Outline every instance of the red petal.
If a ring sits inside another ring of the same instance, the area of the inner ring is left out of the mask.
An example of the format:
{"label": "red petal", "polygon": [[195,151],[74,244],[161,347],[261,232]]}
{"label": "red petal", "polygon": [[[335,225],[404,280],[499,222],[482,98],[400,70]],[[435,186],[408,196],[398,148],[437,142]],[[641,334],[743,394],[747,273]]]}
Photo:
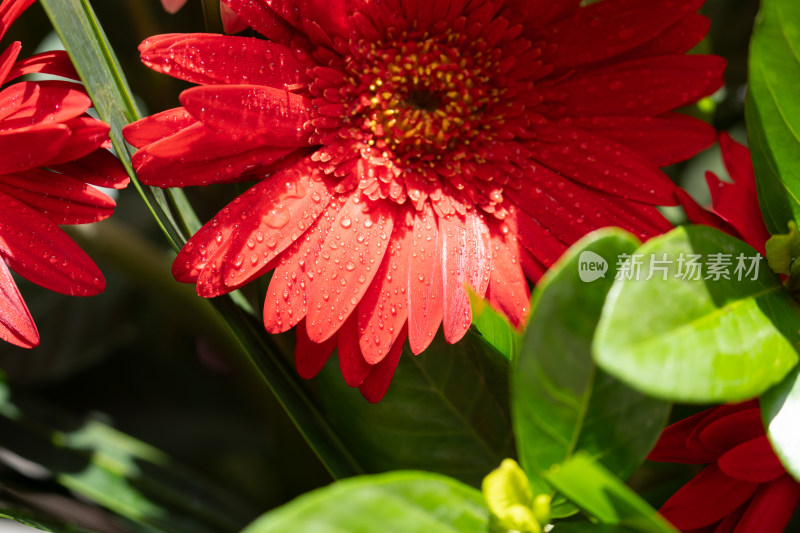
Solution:
{"label": "red petal", "polygon": [[[492,266],[487,293],[488,300],[492,306],[506,315],[513,326],[521,327],[526,323],[530,310],[530,291],[522,270],[518,245],[516,237],[516,228],[509,228],[507,233],[503,233],[502,227],[493,229],[491,235],[491,244]],[[507,228],[512,221],[506,221]]]}
{"label": "red petal", "polygon": [[115,156],[105,149],[99,149],[83,157],[70,162],[52,167],[54,170],[78,180],[102,187],[121,189],[126,187],[130,180],[122,164]]}
{"label": "red petal", "polygon": [[[689,221],[695,224],[701,224],[716,228],[724,232],[734,236],[739,236],[738,232],[718,215],[701,207],[686,191],[680,188],[677,192],[678,200],[686,215]],[[710,172],[706,172],[706,178],[708,182],[715,178]]]}
{"label": "red petal", "polygon": [[337,334],[338,342],[338,355],[341,372],[346,383],[352,387],[359,387],[370,373],[373,367],[367,363],[361,353],[359,346],[357,320],[355,315],[351,315],[339,330]]}
{"label": "red petal", "polygon": [[269,165],[294,152],[294,148],[263,146],[263,140],[245,139],[235,140],[228,135],[215,133],[199,122],[173,135],[148,145],[133,155],[132,162],[140,179],[146,184],[161,187],[180,187],[240,181],[253,177],[252,173],[264,166]]}
{"label": "red petal", "polygon": [[247,21],[248,25],[256,31],[273,41],[284,44],[288,44],[295,33],[292,27],[284,20],[268,7],[267,3],[263,1],[243,0],[223,0],[235,13]]}
{"label": "red petal", "polygon": [[735,533],[747,533],[757,531],[761,533],[779,533],[784,532],[800,501],[800,484],[788,475],[784,475],[776,481],[762,486],[757,492],[747,507],[747,509],[738,524]]}
{"label": "red petal", "polygon": [[7,174],[0,177],[0,191],[21,201],[45,215],[57,224],[78,224],[94,222],[108,218],[113,213],[115,202],[96,188],[64,175],[39,169],[34,169],[17,174]]}
{"label": "red petal", "polygon": [[541,139],[530,146],[534,158],[551,169],[581,184],[628,199],[654,205],[676,205],[676,186],[669,178],[635,152],[611,140],[596,136],[578,129],[547,126],[537,126],[537,134]]}
{"label": "red petal", "polygon": [[4,129],[19,128],[42,123],[52,124],[69,120],[82,115],[91,105],[91,101],[80,86],[71,82],[49,81],[40,82],[19,82],[8,87],[0,93],[0,128]]}
{"label": "red petal", "polygon": [[161,0],[162,5],[164,9],[170,14],[174,14],[183,7],[187,0]]}
{"label": "red petal", "polygon": [[338,200],[334,199],[328,205],[323,213],[306,232],[280,255],[280,263],[273,274],[265,300],[263,316],[266,331],[273,333],[280,333],[289,329],[299,322],[307,313],[308,286],[313,276],[314,264],[326,237],[341,206]]}
{"label": "red petal", "polygon": [[746,147],[732,140],[726,132],[720,136],[720,146],[725,164],[734,182],[733,184],[723,182],[712,175],[707,175],[707,179],[715,212],[736,229],[745,241],[763,254],[765,253],[765,244],[770,235],[765,225],[758,202],[755,181],[755,177],[749,151]]}
{"label": "red petal", "polygon": [[182,107],[167,110],[147,117],[127,125],[122,129],[125,140],[137,148],[142,148],[150,144],[175,134],[197,122],[197,120]]}
{"label": "red petal", "polygon": [[0,339],[24,348],[31,348],[39,344],[39,334],[28,309],[5,262],[0,259]]}
{"label": "red petal", "polygon": [[0,192],[0,223],[4,228],[0,241],[0,252],[12,269],[30,281],[48,289],[69,295],[86,296],[101,293],[105,286],[105,282],[100,271],[88,256],[60,229],[50,220],[33,209]]}
{"label": "red petal", "polygon": [[255,185],[251,190],[258,189],[256,197],[247,200],[243,206],[232,209],[242,213],[238,220],[240,225],[227,256],[224,270],[225,284],[229,289],[234,289],[248,282],[282,252],[300,237],[322,215],[331,199],[330,188],[316,168],[316,164],[307,159],[301,163],[263,180],[264,186]]}
{"label": "red petal", "polygon": [[79,159],[92,153],[103,145],[108,140],[108,136],[110,129],[106,123],[88,116],[84,116],[69,120],[64,123],[70,130],[71,134],[68,142],[54,158],[48,161],[48,166],[67,162]]}
{"label": "red petal", "polygon": [[223,31],[228,34],[233,34],[241,32],[248,28],[248,24],[247,21],[240,17],[223,2],[220,2],[220,14],[223,25]]}
{"label": "red petal", "polygon": [[732,479],[721,472],[717,466],[712,464],[706,467],[691,480],[674,494],[660,509],[660,513],[676,527],[682,530],[697,528],[716,523],[745,503],[755,492],[759,485],[754,483]]}
{"label": "red petal", "polygon": [[[394,207],[389,203],[368,203],[356,192],[341,209],[324,243],[314,271],[314,278],[311,283],[308,306],[307,327],[310,338],[316,342],[321,342],[331,337],[355,308],[372,282],[387,248],[393,227]],[[370,211],[363,210],[368,206]]]}
{"label": "red petal", "polygon": [[380,401],[386,393],[388,389],[400,359],[407,336],[407,328],[403,329],[386,357],[379,363],[373,367],[370,373],[359,388],[363,396],[371,403],[376,403]]}
{"label": "red petal", "polygon": [[573,120],[573,126],[617,142],[645,157],[655,166],[662,167],[686,160],[714,144],[716,137],[716,132],[713,127],[698,119],[674,113],[670,113],[657,117],[606,117],[598,116]]}
{"label": "red petal", "polygon": [[15,62],[21,49],[21,43],[17,41],[11,44],[0,56],[0,85],[4,84],[7,80],[7,77],[14,67]]}
{"label": "red petal", "polygon": [[547,27],[547,41],[556,44],[546,61],[561,69],[569,69],[614,57],[645,43],[674,24],[688,13],[695,12],[702,6],[704,0],[693,0],[681,2],[679,6],[665,3],[661,5],[650,0],[616,0],[612,2],[597,2],[577,10],[576,15]]}
{"label": "red petal", "polygon": [[0,131],[0,145],[4,146],[0,154],[0,175],[7,173],[22,171],[41,166],[54,157],[65,146],[69,139],[69,129],[61,124],[42,124],[34,126],[10,130]]}
{"label": "red petal", "polygon": [[35,2],[35,0],[6,0],[0,3],[0,38],[1,40],[10,26],[22,12]]}
{"label": "red petal", "polygon": [[736,479],[760,483],[772,481],[787,473],[775,454],[766,434],[751,440],[747,441],[731,449],[721,456],[717,463],[721,470],[727,475]]}
{"label": "red petal", "polygon": [[564,0],[557,2],[553,2],[553,0],[505,0],[504,7],[511,9],[514,15],[510,20],[521,22],[532,23],[536,25],[542,25],[568,17],[580,9],[580,0]]}
{"label": "red petal", "polygon": [[55,50],[37,54],[29,58],[18,61],[11,70],[6,81],[9,81],[23,75],[35,73],[54,75],[78,81],[80,79],[66,51],[60,50]]}
{"label": "red petal", "polygon": [[197,33],[193,34],[173,34],[159,35],[146,39],[139,47],[143,63],[156,71],[197,84],[241,84],[264,85],[285,90],[298,83],[308,84],[306,69],[315,64],[308,59],[301,61],[286,46],[256,38]]}
{"label": "red petal", "polygon": [[432,341],[441,323],[443,314],[443,300],[441,242],[437,220],[430,205],[426,203],[422,211],[415,213],[412,237],[412,248],[416,253],[411,256],[408,280],[408,334],[410,349],[415,354],[422,352]]}
{"label": "red petal", "polygon": [[439,218],[439,228],[442,239],[442,252],[443,262],[442,267],[444,303],[443,322],[445,339],[450,343],[454,343],[461,339],[471,325],[471,308],[466,288],[468,284],[479,296],[484,297],[489,280],[492,262],[488,228],[480,215],[468,210],[464,221],[455,215]]}
{"label": "red petal", "polygon": [[323,367],[336,347],[336,338],[334,337],[325,342],[320,344],[310,341],[306,333],[305,321],[301,321],[295,331],[295,365],[299,375],[305,379],[310,379],[317,375]]}
{"label": "red petal", "polygon": [[309,35],[310,25],[314,23],[319,24],[320,29],[331,39],[335,37],[348,37],[349,31],[346,20],[345,4],[344,0],[269,0],[267,3],[271,9],[290,24]]}
{"label": "red petal", "polygon": [[[623,55],[625,60],[654,56],[673,55],[679,55],[687,52],[703,39],[710,27],[711,21],[707,17],[693,13],[684,17],[678,22],[643,45]],[[618,56],[617,61],[623,58]]]}
{"label": "red petal", "polygon": [[366,363],[373,365],[378,363],[386,356],[408,318],[408,297],[407,293],[409,265],[412,249],[412,231],[404,225],[397,224],[394,228],[390,243],[375,278],[359,304],[357,314],[358,336],[360,340],[360,350]]}
{"label": "red petal", "polygon": [[[514,209],[518,241],[524,248],[528,250],[533,257],[544,266],[548,266],[556,262],[567,249],[567,245],[561,240],[551,233],[550,229],[541,222],[527,213],[518,208]],[[518,202],[517,205],[523,205]]]}
{"label": "red petal", "polygon": [[195,117],[213,130],[229,135],[235,140],[253,135],[266,138],[271,146],[307,146],[309,136],[303,128],[310,115],[311,102],[306,98],[284,90],[248,85],[231,85],[229,86],[203,86],[191,88],[181,93],[180,99],[185,108]]}
{"label": "red petal", "polygon": [[703,447],[689,446],[690,438],[698,428],[715,409],[709,409],[668,426],[662,433],[654,449],[650,452],[648,459],[652,461],[681,463],[688,464],[703,464],[715,461],[719,455],[707,450]]}
{"label": "red petal", "polygon": [[740,410],[706,423],[703,428],[698,430],[697,436],[702,444],[710,451],[719,455],[745,442],[763,435],[765,431],[761,417],[760,409],[757,407]]}
{"label": "red petal", "polygon": [[694,102],[718,89],[723,83],[722,75],[726,62],[718,56],[690,55],[645,58],[616,64],[572,76],[554,86],[553,93],[549,98],[557,99],[561,96],[566,97],[562,104],[553,106],[549,112],[553,117],[607,115],[613,116],[630,115],[660,115],[674,109]]}

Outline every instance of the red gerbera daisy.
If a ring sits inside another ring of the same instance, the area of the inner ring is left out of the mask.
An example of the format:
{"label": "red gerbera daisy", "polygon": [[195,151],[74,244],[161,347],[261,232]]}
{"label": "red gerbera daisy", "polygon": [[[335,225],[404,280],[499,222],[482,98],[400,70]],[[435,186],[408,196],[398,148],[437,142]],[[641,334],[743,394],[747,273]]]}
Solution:
{"label": "red gerbera daisy", "polygon": [[707,33],[708,20],[696,13],[703,1],[605,0],[584,7],[576,0],[224,0],[265,39],[199,34],[154,36],[140,45],[143,61],[153,69],[202,85],[181,94],[181,106],[127,126],[126,138],[139,149],[133,162],[144,183],[164,187],[260,180],[201,229],[181,251],[172,268],[177,279],[196,284],[200,296],[222,295],[275,268],[263,311],[266,330],[280,333],[298,324],[296,362],[302,376],[314,376],[337,343],[344,379],[374,401],[384,394],[407,337],[413,354],[425,350],[443,321],[445,339],[459,341],[472,323],[465,283],[521,325],[528,312],[528,279],[535,280],[574,241],[592,229],[616,224],[645,237],[670,228],[653,205],[676,205],[676,187],[656,167],[682,160],[713,143],[715,133],[702,122],[671,112],[718,89],[724,61],[714,56],[683,55]]}
{"label": "red gerbera daisy", "polygon": [[760,409],[754,400],[743,404],[722,406],[710,409],[666,428],[649,460],[690,464],[709,464],[703,470],[669,499],[659,511],[681,531],[706,531],[718,533],[745,532],[780,533],[784,530],[800,500],[800,485],[785,470],[772,449],[764,430]]}
{"label": "red gerbera daisy", "polygon": [[[14,41],[0,56],[0,257],[0,338],[22,347],[33,347],[40,341],[37,329],[9,271],[9,267],[23,277],[46,288],[66,294],[84,296],[101,292],[105,285],[102,274],[92,261],[57,225],[95,222],[111,215],[115,205],[113,200],[89,184],[119,188],[127,184],[128,178],[119,162],[103,148],[108,141],[109,126],[85,114],[92,103],[80,84],[64,81],[19,82],[7,86],[10,81],[30,73],[51,74],[78,80],[66,52],[47,52],[17,62],[21,44]],[[0,5],[0,40],[10,25],[35,0],[1,0]]]}
{"label": "red gerbera daisy", "polygon": [[[236,33],[243,30],[247,27],[247,23],[241,18],[225,4],[221,0],[220,5],[220,14],[225,33]],[[163,8],[168,12],[172,14],[176,13],[185,5],[187,0],[161,0]]]}

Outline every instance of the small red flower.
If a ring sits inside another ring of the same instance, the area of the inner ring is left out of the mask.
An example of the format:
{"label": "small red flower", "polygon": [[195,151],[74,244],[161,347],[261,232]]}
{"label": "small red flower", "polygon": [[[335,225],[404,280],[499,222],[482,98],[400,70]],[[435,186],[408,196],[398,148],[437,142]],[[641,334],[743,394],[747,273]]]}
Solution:
{"label": "small red flower", "polygon": [[298,324],[296,362],[301,376],[314,376],[337,344],[344,378],[375,402],[385,393],[407,336],[413,354],[426,349],[442,322],[446,341],[457,342],[471,326],[466,283],[520,325],[528,314],[528,279],[535,280],[572,243],[592,229],[617,224],[645,238],[671,227],[654,206],[678,204],[676,187],[657,167],[685,159],[713,143],[715,132],[702,122],[671,112],[717,90],[725,62],[714,56],[684,55],[708,30],[708,20],[696,13],[703,1],[606,0],[586,6],[575,0],[225,0],[263,39],[200,34],[155,36],[140,45],[143,61],[153,69],[200,85],[181,94],[182,106],[128,125],[125,137],[139,149],[133,162],[143,182],[164,188],[258,179],[257,183],[206,224],[182,249],[172,269],[177,279],[196,284],[200,296],[222,295],[274,269],[264,309],[265,329],[277,334]]}
{"label": "small red flower", "polygon": [[[77,75],[65,52],[46,52],[17,62],[21,44],[14,41],[0,56],[0,257],[0,339],[24,347],[33,347],[40,341],[37,329],[10,273],[9,268],[30,281],[60,293],[83,296],[101,292],[105,286],[103,276],[95,264],[57,225],[95,222],[111,216],[115,201],[88,184],[119,188],[128,184],[128,178],[119,162],[104,148],[108,142],[109,126],[85,114],[92,103],[80,84],[66,81],[52,81],[7,83],[23,75],[33,73],[51,74],[77,80]],[[1,0],[0,5],[0,39],[4,36],[10,25],[35,0]]]}
{"label": "small red flower", "polygon": [[755,176],[750,154],[748,148],[732,139],[729,134],[723,133],[720,137],[719,142],[724,164],[733,182],[724,182],[711,172],[706,172],[706,179],[711,193],[712,211],[704,210],[682,189],[678,189],[678,196],[690,220],[695,223],[709,225],[741,239],[765,256],[765,244],[770,235],[767,229],[758,203]]}
{"label": "small red flower", "polygon": [[800,485],[785,470],[772,449],[764,430],[760,409],[755,401],[734,405],[725,405],[710,409],[665,428],[656,447],[648,458],[654,461],[708,465],[664,504],[660,511],[672,524],[683,531],[780,533],[784,530],[800,500]]}

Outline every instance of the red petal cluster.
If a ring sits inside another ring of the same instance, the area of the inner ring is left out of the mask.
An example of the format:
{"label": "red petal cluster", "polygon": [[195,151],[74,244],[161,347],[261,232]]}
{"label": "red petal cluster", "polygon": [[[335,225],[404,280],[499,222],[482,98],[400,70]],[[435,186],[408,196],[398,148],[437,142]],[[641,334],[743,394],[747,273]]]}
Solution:
{"label": "red petal cluster", "polygon": [[[22,44],[14,41],[0,56],[0,257],[0,338],[23,347],[33,347],[40,341],[37,329],[9,271],[9,267],[24,278],[56,292],[82,296],[100,293],[106,285],[101,272],[88,256],[59,228],[57,224],[80,224],[98,221],[112,215],[115,202],[92,185],[121,188],[128,184],[128,178],[119,162],[106,150],[109,127],[86,113],[92,102],[80,84],[67,81],[10,82],[26,74],[37,73],[50,74],[77,80],[77,75],[65,51],[46,52],[24,60],[17,60]],[[0,39],[12,23],[35,0],[1,0],[0,5]]]}
{"label": "red petal cluster", "polygon": [[721,406],[707,410],[668,427],[663,433],[656,447],[648,459],[655,461],[708,465],[664,504],[660,512],[681,531],[725,533],[740,532],[782,533],[800,501],[800,486],[785,470],[772,449],[764,430],[760,409],[754,400],[743,404]]}
{"label": "red petal cluster", "polygon": [[679,204],[678,189],[658,168],[687,158],[714,143],[715,131],[698,120],[672,113],[721,87],[724,61],[716,56],[685,55],[706,33],[709,21],[696,13],[703,0],[606,0],[584,6],[575,0],[224,0],[262,38],[197,34],[153,36],[140,45],[143,61],[153,69],[199,85],[181,94],[181,106],[128,125],[125,137],[139,149],[133,162],[143,182],[164,188],[252,180],[258,182],[205,225],[182,249],[172,270],[179,280],[196,284],[200,296],[222,295],[273,269],[263,320],[269,332],[283,332],[298,324],[296,362],[303,376],[312,376],[337,346],[345,380],[376,402],[386,391],[406,338],[414,354],[428,347],[441,323],[448,342],[460,340],[472,322],[465,284],[521,325],[528,315],[529,285],[573,242],[595,228],[616,224],[646,239],[671,227],[654,206]]}
{"label": "red petal cluster", "polygon": [[723,133],[720,137],[719,141],[724,164],[733,183],[724,181],[711,172],[706,172],[706,179],[711,193],[712,211],[701,208],[683,189],[678,191],[679,198],[691,222],[715,227],[744,241],[765,256],[765,245],[770,236],[765,224],[757,199],[755,175],[749,150],[732,139],[729,134]]}

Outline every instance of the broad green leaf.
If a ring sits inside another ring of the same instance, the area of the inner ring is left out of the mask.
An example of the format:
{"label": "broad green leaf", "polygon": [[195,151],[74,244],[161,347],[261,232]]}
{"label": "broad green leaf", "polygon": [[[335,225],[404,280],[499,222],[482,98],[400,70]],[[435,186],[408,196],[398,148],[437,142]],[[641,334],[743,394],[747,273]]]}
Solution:
{"label": "broad green leaf", "polygon": [[[593,345],[595,360],[608,373],[653,396],[684,402],[715,402],[736,401],[755,397],[782,380],[798,361],[794,346],[799,341],[800,315],[798,306],[783,288],[777,275],[771,272],[756,251],[739,240],[707,226],[684,226],[651,240],[636,251],[636,261],[629,261],[626,268],[631,272],[640,261],[641,268],[633,278],[616,280],[609,293]],[[719,276],[714,271],[724,273],[729,279]]]}
{"label": "broad green leaf", "polygon": [[788,220],[800,221],[800,99],[796,93],[800,83],[800,3],[795,0],[762,0],[760,13],[755,25],[749,56],[748,96],[746,106],[748,133],[757,180],[759,199],[767,225],[771,233],[785,232]]}
{"label": "broad green leaf", "polygon": [[[670,403],[644,396],[596,367],[591,354],[591,344],[606,296],[613,283],[618,256],[635,252],[640,242],[631,235],[617,228],[594,232],[576,244],[550,269],[535,291],[531,316],[517,360],[511,365],[512,412],[519,457],[537,493],[550,491],[542,476],[552,465],[563,462],[578,451],[583,451],[601,462],[618,477],[627,478],[644,460],[665,425]],[[591,262],[610,265],[604,277],[582,282],[581,277],[591,272],[587,266]]]}
{"label": "broad green leaf", "polygon": [[768,436],[776,453],[786,469],[795,479],[800,480],[800,425],[798,421],[800,417],[800,368],[796,368],[782,382],[765,393],[760,400],[763,416]]}
{"label": "broad green leaf", "polygon": [[[130,161],[131,152],[121,133],[122,127],[139,117],[133,97],[115,56],[88,0],[40,0],[72,59],[101,118],[110,124],[110,137],[123,164],[148,207],[176,250],[186,242],[185,233],[195,231],[201,225],[181,189],[163,190],[144,186],[136,180]],[[240,344],[229,347],[231,356],[238,356],[243,348],[250,363],[279,400],[321,460],[334,476],[343,477],[362,473],[362,468],[355,462],[308,395],[295,372],[285,362],[260,325],[255,324],[253,316],[243,312],[240,298],[235,293],[229,298],[220,298],[212,302]],[[231,298],[240,303],[231,304]]]}
{"label": "broad green leaf", "polygon": [[377,531],[390,531],[394,533],[487,533],[489,521],[488,512],[480,492],[449,478],[434,474],[410,471],[358,477],[336,482],[329,486],[304,495],[289,503],[264,515],[245,529],[242,533],[290,533],[303,532],[326,533],[373,533]]}
{"label": "broad green leaf", "polygon": [[454,345],[446,344],[440,333],[428,349],[416,357],[405,348],[387,395],[377,404],[368,404],[358,391],[347,386],[342,379],[336,357],[331,360],[318,378],[324,409],[333,426],[359,462],[370,473],[401,469],[420,469],[449,475],[477,487],[485,475],[500,464],[503,459],[514,455],[508,408],[508,362],[471,329],[462,341]]}
{"label": "broad green leaf", "polygon": [[510,361],[517,350],[521,340],[521,335],[511,324],[505,316],[490,305],[488,301],[481,298],[468,287],[467,289],[470,300],[473,325],[488,343]]}
{"label": "broad green leaf", "polygon": [[621,481],[600,465],[591,461],[586,455],[580,454],[574,456],[562,464],[554,467],[547,474],[548,481],[578,506],[604,524],[623,526],[633,531],[645,533],[673,533],[677,531],[647,503]]}

